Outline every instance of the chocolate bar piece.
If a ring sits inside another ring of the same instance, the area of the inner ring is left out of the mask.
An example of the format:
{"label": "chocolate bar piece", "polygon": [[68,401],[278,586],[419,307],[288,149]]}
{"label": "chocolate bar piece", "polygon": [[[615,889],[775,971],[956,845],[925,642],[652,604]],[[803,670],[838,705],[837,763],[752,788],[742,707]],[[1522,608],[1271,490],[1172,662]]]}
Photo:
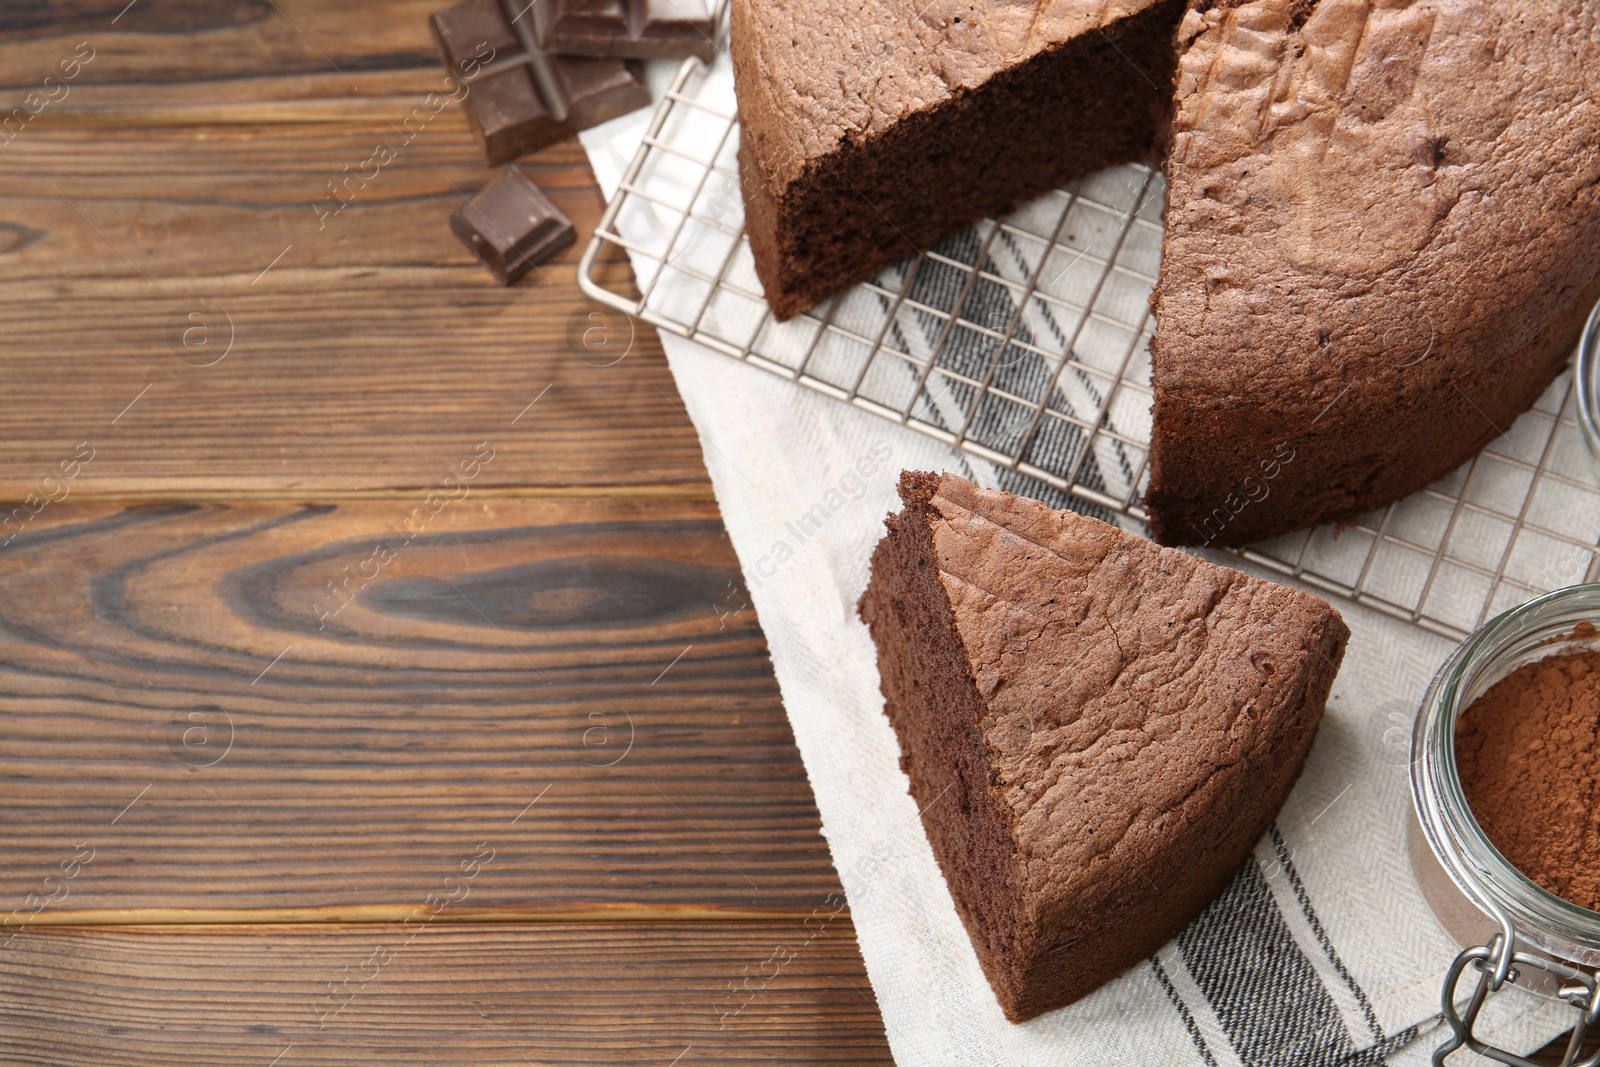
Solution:
{"label": "chocolate bar piece", "polygon": [[639,69],[618,59],[575,58],[548,54],[535,43],[529,8],[514,18],[495,0],[468,0],[431,15],[430,24],[447,67],[466,83],[465,111],[491,165],[504,163],[650,103]]}
{"label": "chocolate bar piece", "polygon": [[450,228],[503,283],[509,285],[538,262],[575,242],[575,227],[516,166],[507,166],[501,174],[451,214]]}
{"label": "chocolate bar piece", "polygon": [[557,54],[608,57],[651,58],[686,58],[693,55],[709,63],[715,52],[715,28],[709,0],[538,0],[533,9],[537,41],[549,52]]}

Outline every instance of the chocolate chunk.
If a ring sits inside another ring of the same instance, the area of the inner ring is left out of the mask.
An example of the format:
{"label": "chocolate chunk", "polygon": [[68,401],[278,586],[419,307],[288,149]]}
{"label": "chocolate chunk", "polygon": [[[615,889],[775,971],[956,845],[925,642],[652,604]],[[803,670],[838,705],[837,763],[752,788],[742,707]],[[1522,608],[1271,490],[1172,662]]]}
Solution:
{"label": "chocolate chunk", "polygon": [[637,67],[617,59],[580,58],[550,55],[536,44],[527,8],[513,18],[496,0],[469,0],[431,15],[430,25],[447,67],[467,83],[463,107],[491,165],[505,162],[647,105],[651,102]]}
{"label": "chocolate chunk", "polygon": [[510,166],[451,215],[451,229],[505,285],[514,281],[534,265],[575,241],[575,230],[572,224],[517,167]]}
{"label": "chocolate chunk", "polygon": [[550,53],[589,56],[647,58],[684,58],[695,56],[709,62],[715,54],[715,26],[708,0],[540,0],[534,7],[535,26],[538,42]]}
{"label": "chocolate chunk", "polygon": [[447,67],[452,72],[469,79],[478,76],[480,67],[522,52],[522,46],[499,6],[494,0],[466,2],[436,13],[430,18],[430,25]]}

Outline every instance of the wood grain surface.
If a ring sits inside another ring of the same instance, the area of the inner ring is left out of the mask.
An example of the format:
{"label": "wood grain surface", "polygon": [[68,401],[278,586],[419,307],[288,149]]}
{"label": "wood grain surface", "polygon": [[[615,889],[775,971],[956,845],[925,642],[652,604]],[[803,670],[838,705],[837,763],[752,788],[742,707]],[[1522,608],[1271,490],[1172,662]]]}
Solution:
{"label": "wood grain surface", "polygon": [[477,500],[465,475],[459,486],[405,500],[310,504],[53,505],[0,549],[0,869],[0,900],[23,899],[83,841],[95,857],[32,922],[122,910],[321,909],[329,917],[401,912],[420,900],[483,840],[501,855],[453,917],[580,913],[611,905],[802,913],[838,886],[772,675],[762,637],[714,506],[698,501],[617,499]]}
{"label": "wood grain surface", "polygon": [[[31,124],[87,123],[105,125],[247,121],[300,123],[404,115],[425,93],[442,90],[444,73],[425,28],[428,14],[447,4],[435,0],[385,0],[381,3],[348,4],[295,0],[60,0],[51,4],[9,4],[0,15],[0,108],[6,111],[25,103],[29,93],[49,94]],[[63,70],[62,63],[81,55],[91,57]]]}
{"label": "wood grain surface", "polygon": [[[315,214],[333,200],[325,185],[369,157],[376,141],[397,136],[370,128],[266,126],[91,130],[30,128],[2,148],[8,183],[0,207],[0,336],[6,337],[8,403],[0,408],[0,500],[23,500],[82,441],[97,452],[70,487],[74,494],[165,498],[209,493],[352,494],[404,491],[430,484],[487,434],[505,445],[480,487],[522,492],[622,486],[709,497],[697,438],[678,399],[654,332],[581,296],[575,284],[576,247],[509,288],[498,286],[448,230],[448,215],[493,174],[476,161],[460,113],[446,110],[334,216]],[[603,206],[575,142],[530,160],[527,169],[586,235]]]}
{"label": "wood grain surface", "polygon": [[[1532,1061],[1545,1067],[1560,1067],[1570,1036],[1570,1030],[1567,1035],[1552,1042],[1543,1049],[1533,1054]],[[1600,1052],[1600,1037],[1592,1035],[1586,1038],[1580,1058],[1592,1057],[1596,1052]]]}
{"label": "wood grain surface", "polygon": [[388,926],[57,928],[27,931],[0,959],[0,1062],[33,1065],[236,1065],[246,1067],[370,1064],[743,1064],[890,1064],[848,917],[833,914],[831,904],[790,923],[507,924],[485,938],[479,928],[434,922],[409,930]]}
{"label": "wood grain surface", "polygon": [[[449,91],[425,27],[441,0],[55,0],[0,9],[0,335],[8,398],[0,417],[0,1063],[119,1064],[889,1062],[882,1029],[753,614],[716,514],[699,448],[654,334],[580,296],[574,264],[604,205],[578,145],[568,141],[520,163],[579,229],[579,243],[511,288],[500,288],[448,232],[448,214],[491,177]],[[600,269],[613,287],[629,285],[628,266],[613,255]]]}

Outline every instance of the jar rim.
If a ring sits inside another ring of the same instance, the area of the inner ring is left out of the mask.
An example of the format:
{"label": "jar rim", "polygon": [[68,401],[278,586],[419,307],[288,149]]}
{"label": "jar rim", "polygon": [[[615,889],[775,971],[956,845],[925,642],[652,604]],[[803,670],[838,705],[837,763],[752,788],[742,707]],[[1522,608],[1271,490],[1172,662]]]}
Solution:
{"label": "jar rim", "polygon": [[1410,774],[1413,803],[1428,843],[1453,882],[1487,915],[1502,914],[1541,948],[1579,962],[1600,962],[1600,912],[1578,906],[1537,884],[1496,849],[1474,816],[1461,784],[1456,756],[1455,736],[1458,720],[1479,694],[1473,687],[1501,658],[1546,645],[1557,655],[1553,639],[1568,636],[1579,622],[1588,621],[1600,628],[1600,582],[1566,587],[1536,597],[1495,617],[1466,639],[1436,673],[1423,700],[1414,725]]}

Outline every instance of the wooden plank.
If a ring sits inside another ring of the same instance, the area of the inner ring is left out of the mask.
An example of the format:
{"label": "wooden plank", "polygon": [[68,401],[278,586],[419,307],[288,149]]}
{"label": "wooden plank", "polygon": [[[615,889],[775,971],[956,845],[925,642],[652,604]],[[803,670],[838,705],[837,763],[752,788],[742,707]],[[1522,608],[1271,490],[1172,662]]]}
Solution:
{"label": "wooden plank", "polygon": [[[1532,1062],[1549,1067],[1560,1067],[1570,1039],[1571,1032],[1569,1031],[1531,1056]],[[1600,1037],[1591,1033],[1585,1039],[1579,1061],[1591,1057],[1600,1051]]]}
{"label": "wooden plank", "polygon": [[[271,291],[308,290],[327,283],[327,270],[396,282],[412,269],[412,281],[475,281],[475,288],[502,291],[448,229],[448,215],[495,172],[481,163],[459,108],[408,126],[373,123],[313,126],[39,130],[5,147],[7,181],[4,192],[11,237],[0,263],[0,280],[49,292],[62,282],[97,278],[126,283],[197,281],[213,287],[235,277]],[[526,172],[583,231],[591,231],[604,206],[578,142],[567,140],[520,161]],[[512,292],[561,287],[563,281],[545,265]],[[581,248],[561,252],[552,262],[575,265]],[[288,244],[292,250],[260,277]],[[380,143],[394,156],[373,157]]]}
{"label": "wooden plank", "polygon": [[447,5],[446,0],[395,0],[359,5],[328,4],[310,0],[214,0],[204,3],[163,0],[71,0],[46,6],[14,4],[0,19],[0,114],[22,106],[33,113],[28,126],[77,121],[149,123],[153,121],[302,121],[358,115],[400,115],[427,92],[444,90],[444,71],[425,25],[429,13]]}
{"label": "wooden plank", "polygon": [[[487,179],[457,114],[444,113],[333,215],[326,184],[369,157],[384,131],[365,127],[144,130],[31,130],[6,148],[7,184],[0,202],[0,336],[6,337],[9,401],[0,411],[0,499],[21,500],[83,441],[96,453],[70,488],[77,495],[158,496],[193,493],[339,494],[409,490],[435,482],[447,464],[489,435],[507,443],[482,488],[620,486],[709,497],[697,438],[678,399],[654,331],[583,298],[574,285],[577,246],[512,288],[499,287],[448,231],[448,214]],[[577,145],[571,142],[535,157],[527,169],[586,235],[603,206]]]}
{"label": "wooden plank", "polygon": [[287,917],[391,919],[421,903],[482,846],[496,853],[467,899],[450,903],[451,918],[572,917],[619,910],[648,915],[804,913],[838,887],[757,624],[713,503],[619,499],[480,500],[458,467],[461,482],[431,499],[316,505],[48,505],[0,551],[0,869],[0,899],[13,927],[56,921],[212,921],[234,908]]}
{"label": "wooden plank", "polygon": [[30,930],[0,954],[0,1061],[33,1064],[239,1065],[246,1067],[352,1064],[692,1064],[717,1063],[891,1064],[848,918],[831,915],[831,903],[798,923],[764,923],[457,926],[430,922],[411,932],[388,926],[69,929]]}

